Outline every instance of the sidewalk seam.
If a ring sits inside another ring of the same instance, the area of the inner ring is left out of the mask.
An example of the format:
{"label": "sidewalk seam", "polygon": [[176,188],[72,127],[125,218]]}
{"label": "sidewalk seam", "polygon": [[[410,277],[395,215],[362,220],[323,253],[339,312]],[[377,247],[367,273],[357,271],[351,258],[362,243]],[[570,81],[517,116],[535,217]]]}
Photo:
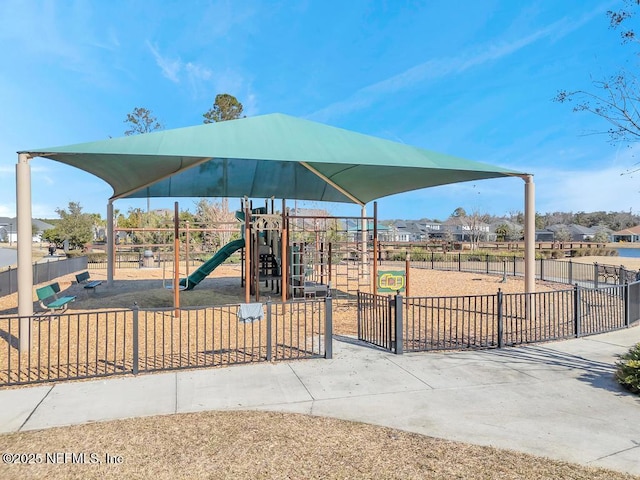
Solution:
{"label": "sidewalk seam", "polygon": [[402,366],[395,362],[394,362],[392,358],[388,358],[387,360],[391,363],[405,372],[410,375],[421,383],[428,387],[430,389],[435,390],[435,388],[422,379],[417,376],[413,373]]}
{"label": "sidewalk seam", "polygon": [[298,380],[304,388],[307,393],[311,399],[312,404],[311,407],[310,412],[312,415],[313,409],[313,404],[314,406],[316,400],[307,387],[293,368],[293,367],[291,363],[287,363],[288,366]]}
{"label": "sidewalk seam", "polygon": [[178,375],[176,371],[174,374],[175,385],[174,410],[174,414],[178,414],[178,396],[179,398],[178,391]]}
{"label": "sidewalk seam", "polygon": [[602,460],[625,452],[639,448],[640,448],[640,443],[636,442],[632,440],[632,442],[636,444],[635,445],[631,447],[617,451],[607,455],[603,456],[591,461],[587,462],[587,464],[588,464]]}
{"label": "sidewalk seam", "polygon": [[17,431],[20,432],[22,429],[30,419],[42,403],[48,396],[51,392],[54,389],[55,385],[52,385],[51,387],[42,398],[34,408],[25,420],[20,426]]}

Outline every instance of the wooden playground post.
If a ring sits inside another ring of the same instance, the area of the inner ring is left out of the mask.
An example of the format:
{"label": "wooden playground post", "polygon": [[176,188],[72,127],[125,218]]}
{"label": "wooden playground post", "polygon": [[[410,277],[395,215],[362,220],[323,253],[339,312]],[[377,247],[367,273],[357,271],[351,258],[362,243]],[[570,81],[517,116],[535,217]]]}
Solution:
{"label": "wooden playground post", "polygon": [[252,279],[254,284],[254,291],[255,301],[258,302],[260,294],[260,260],[259,256],[260,246],[260,237],[258,228],[256,227],[253,232],[253,248],[252,255],[253,275]]}
{"label": "wooden playground post", "polygon": [[190,238],[189,221],[186,221],[185,224],[186,228],[185,249],[186,276],[188,277],[189,275],[189,262]]}
{"label": "wooden playground post", "polygon": [[174,268],[173,291],[174,297],[174,318],[179,316],[180,303],[179,292],[179,218],[179,211],[178,202],[174,202]]}
{"label": "wooden playground post", "polygon": [[374,202],[374,208],[373,215],[374,213],[373,228],[373,288],[372,293],[376,294],[377,290],[377,286],[378,260],[377,221],[377,202]]}
{"label": "wooden playground post", "polygon": [[405,265],[405,296],[408,297],[410,296],[410,253],[408,250],[406,254]]}
{"label": "wooden playground post", "polygon": [[284,198],[282,201],[282,217],[281,240],[281,288],[282,302],[285,303],[287,299],[288,277],[287,273],[288,271],[288,259],[287,255],[288,251],[288,229],[286,211],[286,202]]}
{"label": "wooden playground post", "polygon": [[244,207],[245,219],[245,224],[244,228],[245,232],[245,255],[244,253],[245,261],[245,303],[250,303],[250,278],[251,272],[250,257],[251,249],[250,226],[250,219],[251,211],[248,206],[248,202],[245,201]]}

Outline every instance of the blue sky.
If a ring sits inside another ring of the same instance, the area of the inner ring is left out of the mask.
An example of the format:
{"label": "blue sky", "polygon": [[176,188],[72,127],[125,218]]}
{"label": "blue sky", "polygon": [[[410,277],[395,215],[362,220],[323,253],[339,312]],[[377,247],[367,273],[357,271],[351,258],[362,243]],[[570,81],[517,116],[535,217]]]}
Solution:
{"label": "blue sky", "polygon": [[[633,48],[621,45],[617,33],[609,29],[605,11],[623,6],[623,1],[558,0],[310,1],[64,1],[2,0],[0,10],[0,216],[15,216],[15,151],[123,136],[125,115],[138,105],[150,109],[168,129],[200,124],[217,93],[231,93],[243,103],[247,116],[280,112],[440,152],[534,174],[538,212],[569,211],[638,211],[640,195],[637,176],[621,175],[635,164],[634,148],[608,144],[606,135],[593,135],[608,126],[593,115],[573,113],[569,106],[551,102],[558,89],[589,89],[592,80],[605,77],[630,61]],[[511,178],[438,187],[380,199],[379,218],[447,218],[455,208],[501,215],[523,210],[523,180]],[[56,218],[55,209],[77,200],[86,212],[105,214],[111,186],[90,175],[47,159],[32,159],[33,217]],[[327,208],[335,214],[359,214],[358,207],[316,203],[309,206]],[[125,212],[131,207],[146,208],[146,200],[117,201],[115,207]],[[151,199],[151,208],[172,207],[174,199]],[[181,209],[193,208],[196,199],[178,199]]]}

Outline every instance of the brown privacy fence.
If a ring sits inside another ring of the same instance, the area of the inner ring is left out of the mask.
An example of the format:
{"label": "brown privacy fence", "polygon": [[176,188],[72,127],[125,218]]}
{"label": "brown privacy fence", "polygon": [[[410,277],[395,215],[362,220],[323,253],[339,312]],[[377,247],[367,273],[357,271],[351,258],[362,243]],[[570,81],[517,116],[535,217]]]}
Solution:
{"label": "brown privacy fence", "polygon": [[20,316],[0,316],[0,386],[34,383],[189,368],[222,366],[236,364],[325,357],[332,358],[332,300],[328,298],[275,304],[267,303],[263,305],[263,319],[244,322],[238,316],[239,305],[185,308],[174,315],[175,309],[125,309],[45,315],[30,317],[30,348],[25,351],[18,351]]}
{"label": "brown privacy fence", "polygon": [[602,333],[627,327],[640,319],[640,281],[629,284],[604,287],[596,289],[585,288],[578,285],[571,289],[550,292],[506,294],[499,291],[493,295],[455,296],[449,297],[404,297],[400,295],[388,296],[358,292],[358,339],[400,354],[406,351],[428,351],[435,350],[499,348],[535,342],[542,342]]}

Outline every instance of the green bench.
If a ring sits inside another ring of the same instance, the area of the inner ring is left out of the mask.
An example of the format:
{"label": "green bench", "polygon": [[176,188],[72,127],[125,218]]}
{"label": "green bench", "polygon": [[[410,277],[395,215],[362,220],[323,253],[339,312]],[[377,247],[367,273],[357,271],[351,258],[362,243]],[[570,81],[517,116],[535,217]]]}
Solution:
{"label": "green bench", "polygon": [[102,280],[90,280],[90,275],[88,271],[86,271],[76,275],[76,279],[78,284],[83,284],[85,289],[91,289],[95,291],[96,287],[102,284]]}
{"label": "green bench", "polygon": [[76,300],[76,296],[68,296],[58,297],[58,293],[61,291],[58,283],[52,283],[54,284],[39,288],[36,291],[39,302],[43,309],[48,309],[50,313],[63,312],[68,308],[68,304]]}

